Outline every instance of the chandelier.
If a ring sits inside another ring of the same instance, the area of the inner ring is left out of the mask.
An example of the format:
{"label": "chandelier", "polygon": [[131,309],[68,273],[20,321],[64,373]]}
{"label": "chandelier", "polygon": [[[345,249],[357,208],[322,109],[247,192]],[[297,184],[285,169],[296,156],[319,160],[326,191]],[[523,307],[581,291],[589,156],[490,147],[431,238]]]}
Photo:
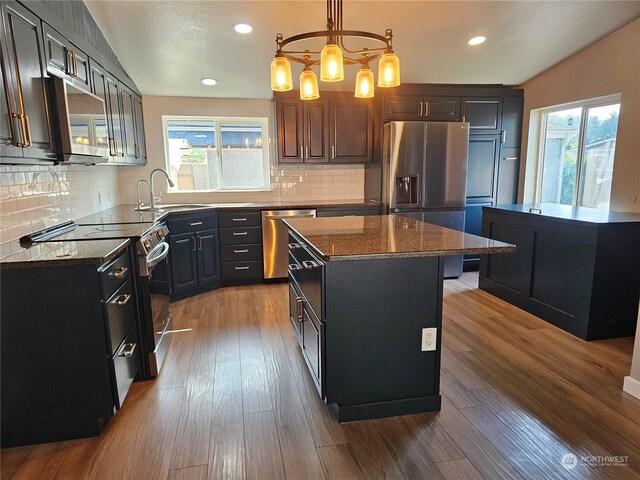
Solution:
{"label": "chandelier", "polygon": [[[290,60],[305,65],[299,78],[300,86],[300,99],[305,100],[319,99],[318,79],[312,67],[320,64],[320,80],[326,82],[337,82],[344,80],[344,65],[361,65],[356,77],[355,98],[372,98],[374,94],[374,74],[368,63],[379,58],[378,69],[378,87],[394,87],[400,85],[400,75],[399,60],[392,47],[392,29],[387,29],[384,35],[361,31],[343,30],[343,0],[327,0],[327,30],[303,33],[286,38],[281,34],[276,35],[277,50],[274,59],[271,63],[271,87],[273,91],[288,91],[293,89],[293,85]],[[326,45],[320,50],[295,50],[292,44],[315,38],[326,38]],[[368,48],[348,48],[345,44],[345,39],[366,39],[382,45],[378,47]]]}

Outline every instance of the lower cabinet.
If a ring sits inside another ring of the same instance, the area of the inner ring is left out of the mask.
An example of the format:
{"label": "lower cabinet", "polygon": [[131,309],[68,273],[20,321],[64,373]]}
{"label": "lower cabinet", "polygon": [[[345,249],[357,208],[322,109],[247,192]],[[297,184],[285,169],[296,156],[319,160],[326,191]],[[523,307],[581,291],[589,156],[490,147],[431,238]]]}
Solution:
{"label": "lower cabinet", "polygon": [[2,392],[1,415],[1,442],[3,447],[49,442],[99,435],[110,417],[121,407],[140,366],[138,307],[133,269],[133,252],[129,248],[104,265],[78,264],[2,269],[0,361],[2,365],[1,386]]}
{"label": "lower cabinet", "polygon": [[219,213],[219,222],[221,242],[222,284],[226,286],[230,285],[261,282],[263,278],[263,260],[261,214],[259,210],[227,210]]}
{"label": "lower cabinet", "polygon": [[[220,286],[221,275],[219,245],[219,231],[217,227],[217,213],[210,212],[194,216],[171,217],[168,221],[172,279],[173,289],[172,300],[176,300]],[[216,228],[205,228],[214,226]]]}

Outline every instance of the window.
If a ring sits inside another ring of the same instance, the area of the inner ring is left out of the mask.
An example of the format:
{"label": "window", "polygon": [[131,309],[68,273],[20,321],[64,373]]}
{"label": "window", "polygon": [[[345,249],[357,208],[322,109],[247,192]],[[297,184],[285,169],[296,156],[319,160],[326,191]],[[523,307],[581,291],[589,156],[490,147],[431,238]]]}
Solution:
{"label": "window", "polygon": [[543,109],[541,117],[541,137],[537,200],[541,202],[545,202],[604,209],[609,208],[619,111],[620,109],[619,96],[611,98],[580,102],[566,106]]}
{"label": "window", "polygon": [[246,118],[188,117],[168,117],[164,116],[163,120],[167,169],[176,186],[175,191],[229,191],[266,190],[270,188],[268,136],[267,118]]}

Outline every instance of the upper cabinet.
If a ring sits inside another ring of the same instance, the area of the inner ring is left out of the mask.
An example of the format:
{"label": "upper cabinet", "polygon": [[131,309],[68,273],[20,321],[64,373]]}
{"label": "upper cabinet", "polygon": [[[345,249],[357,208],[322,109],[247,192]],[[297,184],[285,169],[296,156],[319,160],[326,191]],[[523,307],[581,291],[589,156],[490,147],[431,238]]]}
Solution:
{"label": "upper cabinet", "polygon": [[371,163],[373,156],[373,103],[367,100],[348,98],[344,95],[330,94],[320,99],[309,101],[303,101],[291,95],[276,95],[276,115],[278,146],[278,159],[280,163],[335,163],[354,164]]}
{"label": "upper cabinet", "polygon": [[34,163],[40,160],[57,160],[54,144],[45,77],[42,33],[40,19],[18,3],[3,1],[0,5],[2,17],[1,45],[3,78],[5,93],[2,115],[6,115],[10,118],[8,128],[6,118],[2,124],[2,152],[0,159],[7,163],[30,163],[25,159],[34,159]]}
{"label": "upper cabinet", "polygon": [[[137,165],[146,163],[142,101],[133,84],[121,67],[83,3],[67,0],[55,2],[20,2],[3,0],[0,4],[1,21],[0,26],[0,81],[2,85],[0,99],[0,164],[39,164],[62,161],[56,149],[54,129],[61,128],[53,119],[47,77],[53,76],[63,78],[82,90],[90,91],[104,100],[107,117],[106,128],[109,136],[110,164]],[[109,65],[118,75],[111,74],[105,65]],[[94,60],[93,55],[107,62]]]}
{"label": "upper cabinet", "polygon": [[502,103],[502,97],[497,97],[493,98],[489,97],[467,97],[462,99],[462,117],[463,121],[469,122],[470,133],[491,134],[499,134],[501,129]]}
{"label": "upper cabinet", "polygon": [[83,51],[76,47],[62,35],[45,23],[43,23],[44,51],[45,55],[46,69],[48,73],[54,76],[65,78],[81,88],[88,90],[90,89],[90,70],[88,57]]}
{"label": "upper cabinet", "polygon": [[501,143],[503,148],[520,148],[521,144],[522,126],[524,97],[505,97],[503,102],[502,115],[502,120]]}
{"label": "upper cabinet", "polygon": [[400,120],[446,121],[460,121],[460,109],[461,101],[459,97],[443,96],[424,96],[406,95],[404,96],[386,96],[384,102],[384,117],[385,121]]}

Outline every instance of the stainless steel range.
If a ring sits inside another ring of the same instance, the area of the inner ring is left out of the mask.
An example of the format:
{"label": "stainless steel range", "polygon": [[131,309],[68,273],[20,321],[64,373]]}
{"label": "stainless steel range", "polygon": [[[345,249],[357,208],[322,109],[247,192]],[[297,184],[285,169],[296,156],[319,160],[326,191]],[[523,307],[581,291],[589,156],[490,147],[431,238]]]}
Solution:
{"label": "stainless steel range", "polygon": [[136,252],[138,259],[138,279],[140,304],[142,341],[145,348],[145,354],[143,360],[143,375],[147,378],[157,376],[166,355],[170,341],[166,333],[171,329],[172,315],[170,308],[170,290],[168,270],[169,266],[167,259],[169,252],[169,245],[166,240],[169,230],[165,224],[155,226],[147,233],[140,238],[136,245]]}

